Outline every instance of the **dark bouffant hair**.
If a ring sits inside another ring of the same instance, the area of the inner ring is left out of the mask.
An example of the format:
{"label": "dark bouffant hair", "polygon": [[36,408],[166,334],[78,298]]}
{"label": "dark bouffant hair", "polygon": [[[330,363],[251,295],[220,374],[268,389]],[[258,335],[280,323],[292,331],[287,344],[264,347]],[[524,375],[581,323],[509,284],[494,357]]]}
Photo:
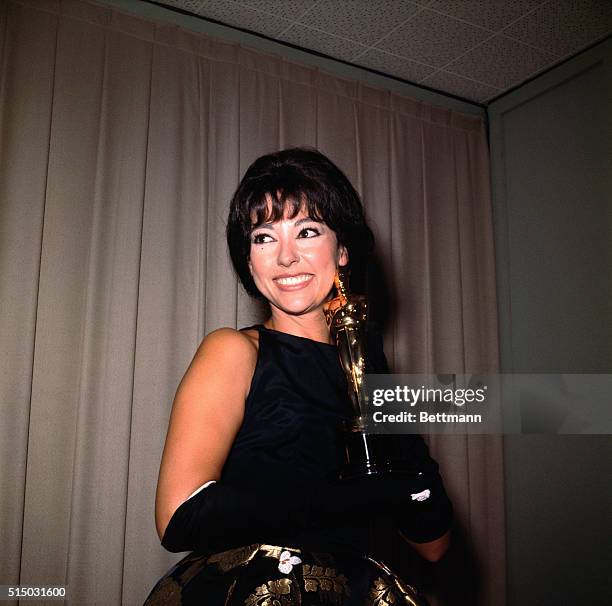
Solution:
{"label": "dark bouffant hair", "polygon": [[[339,244],[346,247],[349,257],[349,265],[352,285],[362,284],[365,277],[367,259],[373,247],[374,241],[373,235],[365,220],[362,204],[358,194],[346,176],[331,160],[315,149],[301,148],[292,148],[263,156],[254,161],[246,172],[231,201],[227,227],[227,240],[233,266],[245,290],[253,297],[263,298],[253,280],[248,267],[252,229],[266,222],[274,222],[282,219],[285,208],[289,208],[289,218],[296,217],[303,205],[311,218],[323,222],[335,232]],[[268,213],[267,195],[273,202]],[[256,223],[252,223],[252,216],[256,216]]]}

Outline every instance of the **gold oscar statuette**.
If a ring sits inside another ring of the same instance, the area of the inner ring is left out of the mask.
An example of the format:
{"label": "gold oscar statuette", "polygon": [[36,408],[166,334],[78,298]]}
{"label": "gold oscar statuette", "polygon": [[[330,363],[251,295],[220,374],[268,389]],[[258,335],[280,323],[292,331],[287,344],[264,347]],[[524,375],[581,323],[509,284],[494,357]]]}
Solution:
{"label": "gold oscar statuette", "polygon": [[[425,471],[406,458],[396,439],[406,437],[370,433],[368,425],[368,390],[365,382],[368,369],[368,359],[366,355],[368,308],[366,296],[349,293],[348,285],[348,273],[339,268],[334,281],[336,296],[327,303],[325,310],[326,321],[331,333],[335,340],[341,365],[347,378],[348,392],[351,404],[351,415],[343,425],[344,460],[341,465],[339,478],[343,483],[370,476],[379,476],[383,474],[402,474],[402,478],[409,478],[419,481],[425,477]],[[385,567],[388,573],[395,576],[400,587],[404,604],[416,606],[427,606],[428,602],[420,592],[412,586],[405,583]],[[385,565],[371,560],[379,566]]]}
{"label": "gold oscar statuette", "polygon": [[348,274],[340,267],[334,280],[336,296],[327,303],[325,311],[326,322],[336,343],[340,362],[347,379],[349,396],[352,407],[351,416],[343,425],[344,460],[340,472],[340,479],[344,481],[370,476],[392,473],[399,473],[419,478],[425,474],[402,453],[401,436],[372,433],[368,423],[368,392],[366,384],[366,373],[373,370],[367,368],[367,338],[368,304],[365,296],[351,293],[348,287]]}

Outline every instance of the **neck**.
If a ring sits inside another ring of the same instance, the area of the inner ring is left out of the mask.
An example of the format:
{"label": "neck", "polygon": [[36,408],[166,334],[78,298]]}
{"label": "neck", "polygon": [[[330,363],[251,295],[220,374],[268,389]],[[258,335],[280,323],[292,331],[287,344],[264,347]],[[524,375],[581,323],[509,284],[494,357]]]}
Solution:
{"label": "neck", "polygon": [[331,343],[330,333],[322,310],[297,316],[290,315],[272,307],[270,318],[263,323],[266,327],[274,330],[306,338],[325,343]]}

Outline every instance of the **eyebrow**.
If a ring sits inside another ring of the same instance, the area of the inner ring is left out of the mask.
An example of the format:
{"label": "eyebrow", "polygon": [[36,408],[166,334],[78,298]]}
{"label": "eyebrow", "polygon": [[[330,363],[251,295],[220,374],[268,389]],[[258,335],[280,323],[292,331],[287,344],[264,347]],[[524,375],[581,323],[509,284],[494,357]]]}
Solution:
{"label": "eyebrow", "polygon": [[[318,221],[310,217],[305,217],[294,222],[294,226],[296,227],[303,224],[308,222],[321,223],[321,221]],[[274,223],[270,222],[265,223],[255,226],[253,226],[251,231],[262,228],[267,229],[274,229]]]}

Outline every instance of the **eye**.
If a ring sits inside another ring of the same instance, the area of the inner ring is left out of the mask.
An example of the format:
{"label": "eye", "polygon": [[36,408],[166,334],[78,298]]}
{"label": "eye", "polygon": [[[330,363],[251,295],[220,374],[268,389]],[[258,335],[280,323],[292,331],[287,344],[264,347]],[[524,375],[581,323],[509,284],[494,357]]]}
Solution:
{"label": "eye", "polygon": [[298,237],[307,238],[312,238],[320,235],[321,231],[318,229],[314,227],[308,227],[303,229],[299,231]]}
{"label": "eye", "polygon": [[268,234],[264,233],[260,233],[252,236],[252,243],[255,244],[262,244],[273,241],[273,238]]}

